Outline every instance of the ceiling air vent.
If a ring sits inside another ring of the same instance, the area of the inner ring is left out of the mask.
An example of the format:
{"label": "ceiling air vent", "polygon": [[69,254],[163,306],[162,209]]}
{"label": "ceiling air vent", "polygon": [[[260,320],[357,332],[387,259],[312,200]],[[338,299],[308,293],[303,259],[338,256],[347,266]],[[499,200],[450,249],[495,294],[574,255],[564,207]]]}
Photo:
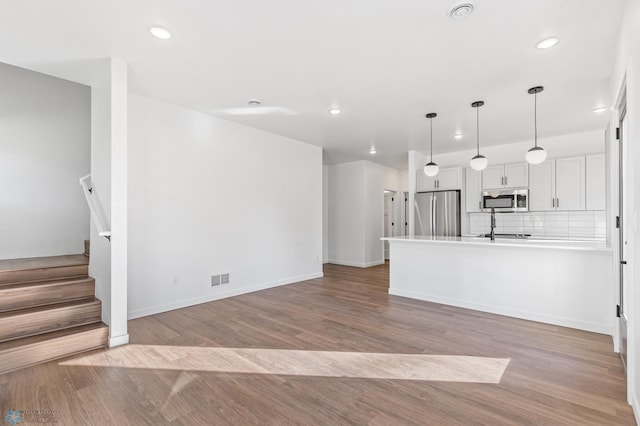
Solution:
{"label": "ceiling air vent", "polygon": [[474,5],[471,3],[460,3],[452,8],[449,13],[449,14],[452,19],[462,19],[466,17],[472,13],[474,9]]}

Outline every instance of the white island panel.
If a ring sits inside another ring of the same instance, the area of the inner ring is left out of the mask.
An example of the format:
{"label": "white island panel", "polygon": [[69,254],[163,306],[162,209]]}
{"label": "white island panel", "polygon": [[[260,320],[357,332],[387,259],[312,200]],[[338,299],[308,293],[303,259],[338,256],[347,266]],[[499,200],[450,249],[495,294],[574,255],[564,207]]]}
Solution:
{"label": "white island panel", "polygon": [[479,242],[473,240],[459,241],[406,238],[390,240],[390,294],[569,327],[608,334],[612,333],[614,310],[612,279],[612,252],[597,243],[590,249],[589,244],[574,245],[522,244]]}

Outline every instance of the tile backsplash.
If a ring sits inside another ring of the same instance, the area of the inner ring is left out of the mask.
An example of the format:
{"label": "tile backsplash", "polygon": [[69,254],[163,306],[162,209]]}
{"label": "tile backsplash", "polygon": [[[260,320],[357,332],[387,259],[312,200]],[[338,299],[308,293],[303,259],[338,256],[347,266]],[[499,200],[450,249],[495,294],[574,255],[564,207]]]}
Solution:
{"label": "tile backsplash", "polygon": [[[562,212],[539,212],[517,213],[496,213],[496,233],[509,233],[528,234],[539,237],[556,237],[606,240],[606,216],[605,211],[566,211]],[[490,232],[490,213],[470,213],[470,234],[481,234]]]}

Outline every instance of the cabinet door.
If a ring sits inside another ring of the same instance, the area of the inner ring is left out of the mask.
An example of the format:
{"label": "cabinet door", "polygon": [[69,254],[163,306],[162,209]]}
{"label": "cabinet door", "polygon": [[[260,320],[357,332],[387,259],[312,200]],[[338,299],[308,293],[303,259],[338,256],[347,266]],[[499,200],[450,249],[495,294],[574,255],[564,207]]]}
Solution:
{"label": "cabinet door", "polygon": [[605,185],[605,154],[586,156],[586,210],[606,210]]}
{"label": "cabinet door", "polygon": [[436,177],[438,182],[436,189],[439,190],[460,190],[462,187],[462,169],[458,167],[454,168],[441,169]]}
{"label": "cabinet door", "polygon": [[529,168],[530,179],[529,180],[529,207],[530,211],[548,211],[555,210],[555,161],[549,160],[537,165],[531,165]]}
{"label": "cabinet door", "polygon": [[436,189],[436,178],[439,176],[432,177],[426,176],[422,170],[419,170],[416,174],[416,192],[432,191]]}
{"label": "cabinet door", "polygon": [[519,163],[517,164],[509,164],[504,166],[505,186],[506,188],[510,188],[527,187],[528,185],[529,172],[528,167],[528,163]]}
{"label": "cabinet door", "polygon": [[574,157],[572,158],[564,158],[556,160],[556,210],[585,210],[585,157]]}
{"label": "cabinet door", "polygon": [[469,168],[465,168],[465,185],[464,189],[465,195],[465,208],[468,213],[481,211],[481,197],[482,187],[481,183],[482,173]]}
{"label": "cabinet door", "polygon": [[500,165],[501,166],[497,166],[487,167],[482,173],[482,180],[484,189],[492,189],[503,188],[504,166]]}

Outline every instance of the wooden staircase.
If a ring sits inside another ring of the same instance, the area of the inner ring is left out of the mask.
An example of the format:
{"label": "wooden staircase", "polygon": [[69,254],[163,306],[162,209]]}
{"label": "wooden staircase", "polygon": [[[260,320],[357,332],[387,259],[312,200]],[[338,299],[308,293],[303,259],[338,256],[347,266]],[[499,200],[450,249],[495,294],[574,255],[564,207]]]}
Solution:
{"label": "wooden staircase", "polygon": [[26,259],[0,260],[0,374],[40,363],[107,346],[108,327],[101,322],[101,302],[95,298],[95,280],[88,276],[88,244],[85,244],[85,254]]}

